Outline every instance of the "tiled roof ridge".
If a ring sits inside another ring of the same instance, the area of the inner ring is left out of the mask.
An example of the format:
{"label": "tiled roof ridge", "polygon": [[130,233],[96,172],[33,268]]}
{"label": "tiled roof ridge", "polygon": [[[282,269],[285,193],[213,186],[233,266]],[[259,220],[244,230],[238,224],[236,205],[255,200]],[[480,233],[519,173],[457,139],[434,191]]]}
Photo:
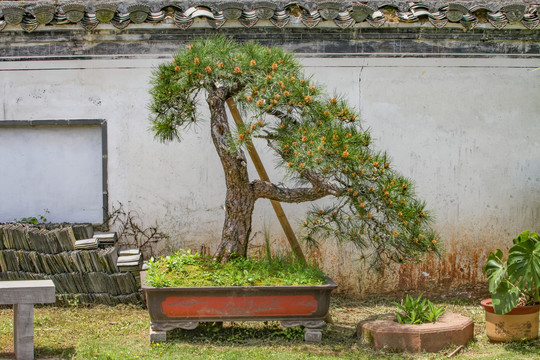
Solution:
{"label": "tiled roof ridge", "polygon": [[46,1],[0,1],[0,32],[8,26],[21,26],[25,31],[32,32],[41,25],[56,26],[71,24],[80,24],[85,30],[93,30],[101,23],[109,23],[121,30],[131,24],[149,23],[154,24],[173,24],[184,30],[190,28],[197,19],[206,19],[209,27],[219,28],[228,23],[236,24],[244,27],[252,27],[258,24],[272,25],[279,28],[298,23],[308,28],[327,26],[338,27],[344,29],[357,26],[366,26],[379,27],[387,23],[402,24],[409,23],[430,24],[434,27],[441,28],[449,24],[459,24],[469,31],[480,23],[491,25],[494,29],[502,29],[509,24],[517,24],[529,29],[536,29],[540,21],[540,0],[495,0],[457,1],[453,2],[433,0],[407,2],[398,0],[346,1],[326,1],[322,0],[302,1],[247,1],[243,0],[231,1],[222,0],[180,1],[130,0],[124,1]]}

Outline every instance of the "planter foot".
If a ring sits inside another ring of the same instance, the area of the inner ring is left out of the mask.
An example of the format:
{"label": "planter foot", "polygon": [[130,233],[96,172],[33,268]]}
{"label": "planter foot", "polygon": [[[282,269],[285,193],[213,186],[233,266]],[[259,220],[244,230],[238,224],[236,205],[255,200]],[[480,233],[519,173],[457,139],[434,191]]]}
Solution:
{"label": "planter foot", "polygon": [[310,344],[320,343],[322,339],[322,329],[319,329],[305,328],[305,332],[304,337],[306,343],[312,343]]}
{"label": "planter foot", "polygon": [[288,328],[300,326],[304,326],[304,338],[306,343],[320,343],[322,339],[322,328],[326,326],[326,322],[323,320],[289,320],[285,321],[281,321],[281,326]]}
{"label": "planter foot", "polygon": [[166,341],[166,337],[167,331],[160,331],[152,329],[152,327],[150,327],[149,333],[150,337],[150,341],[151,345],[153,343],[165,342]]}

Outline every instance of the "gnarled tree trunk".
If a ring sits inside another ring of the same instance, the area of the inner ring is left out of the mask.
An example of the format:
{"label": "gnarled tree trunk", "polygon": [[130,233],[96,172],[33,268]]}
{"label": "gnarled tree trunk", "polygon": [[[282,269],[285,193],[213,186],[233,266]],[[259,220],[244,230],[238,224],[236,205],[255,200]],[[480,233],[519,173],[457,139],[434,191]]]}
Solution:
{"label": "gnarled tree trunk", "polygon": [[214,259],[224,262],[229,260],[232,254],[236,254],[240,256],[246,256],[251,227],[252,215],[256,198],[248,177],[246,157],[240,149],[232,150],[229,142],[231,134],[225,109],[225,103],[228,93],[220,87],[209,93],[207,100],[211,113],[211,133],[214,144],[221,161],[224,170],[227,190],[225,204],[225,219],[221,241],[214,255]]}
{"label": "gnarled tree trunk", "polygon": [[312,184],[312,187],[287,188],[278,186],[267,181],[259,180],[249,181],[246,158],[242,150],[233,147],[230,142],[231,134],[225,108],[226,100],[230,94],[228,90],[223,88],[216,88],[209,92],[207,99],[211,113],[211,133],[214,144],[224,170],[226,183],[225,218],[221,241],[213,257],[216,260],[224,262],[229,260],[232,254],[246,257],[251,228],[252,218],[255,202],[258,198],[266,198],[274,201],[296,203],[315,200],[330,194],[339,196],[346,190],[340,189],[331,183],[326,183],[323,179],[309,171],[303,171],[302,176]]}

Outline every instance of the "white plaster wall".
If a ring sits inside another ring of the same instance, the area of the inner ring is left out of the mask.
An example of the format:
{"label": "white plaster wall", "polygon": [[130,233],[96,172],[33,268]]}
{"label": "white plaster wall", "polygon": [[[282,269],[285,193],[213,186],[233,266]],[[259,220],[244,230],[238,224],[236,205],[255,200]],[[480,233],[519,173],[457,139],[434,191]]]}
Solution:
{"label": "white plaster wall", "polygon": [[[362,294],[419,287],[455,286],[482,281],[481,268],[486,252],[497,246],[508,246],[513,236],[523,229],[538,230],[540,207],[540,127],[537,118],[540,108],[540,71],[534,71],[539,61],[508,58],[415,58],[330,58],[304,57],[306,72],[312,74],[332,92],[337,90],[358,106],[367,127],[371,128],[380,149],[387,150],[397,168],[417,182],[417,191],[436,215],[435,226],[448,250],[444,257],[426,264],[401,266],[392,273],[376,275],[357,261],[355,249],[349,247],[339,250],[331,243],[322,248],[323,264],[344,290]],[[0,62],[1,120],[98,118],[106,120],[108,125],[109,209],[123,203],[125,209],[135,211],[143,224],[159,226],[161,230],[171,235],[169,246],[199,249],[202,244],[216,246],[223,220],[224,182],[220,163],[212,147],[206,113],[202,111],[201,122],[186,133],[181,143],[160,144],[148,130],[148,80],[153,66],[164,60],[150,57],[135,59],[97,59],[85,61]],[[262,242],[263,226],[267,227],[276,246],[281,247],[285,242],[268,202],[259,201],[254,218],[254,246]],[[257,144],[272,179],[281,181],[282,173],[274,169],[274,160],[261,144]],[[298,224],[307,205],[283,205],[294,226]]]}

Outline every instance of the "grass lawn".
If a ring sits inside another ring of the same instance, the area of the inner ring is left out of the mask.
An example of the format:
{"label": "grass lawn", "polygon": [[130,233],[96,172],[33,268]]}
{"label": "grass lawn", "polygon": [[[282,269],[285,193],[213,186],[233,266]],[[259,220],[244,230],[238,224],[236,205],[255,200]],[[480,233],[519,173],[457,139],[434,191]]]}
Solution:
{"label": "grass lawn", "polygon": [[[176,330],[171,332],[169,342],[161,344],[149,344],[149,317],[146,310],[136,306],[96,306],[88,307],[80,306],[60,307],[44,306],[35,308],[35,351],[38,359],[204,359],[362,359],[445,359],[454,349],[450,349],[434,354],[407,355],[373,350],[356,340],[355,327],[357,322],[371,315],[392,312],[393,308],[388,300],[374,298],[362,301],[333,296],[331,311],[334,322],[325,329],[322,343],[317,345],[304,345],[302,332],[298,329],[284,329],[276,322],[246,322],[224,323],[223,328],[202,325],[194,331]],[[475,323],[475,341],[451,358],[459,359],[540,359],[540,339],[522,343],[492,344],[486,339],[483,319],[484,313],[477,301],[448,300],[437,304],[444,304],[448,310],[472,317]],[[3,307],[0,311],[0,359],[13,359],[12,324],[12,309]]]}

